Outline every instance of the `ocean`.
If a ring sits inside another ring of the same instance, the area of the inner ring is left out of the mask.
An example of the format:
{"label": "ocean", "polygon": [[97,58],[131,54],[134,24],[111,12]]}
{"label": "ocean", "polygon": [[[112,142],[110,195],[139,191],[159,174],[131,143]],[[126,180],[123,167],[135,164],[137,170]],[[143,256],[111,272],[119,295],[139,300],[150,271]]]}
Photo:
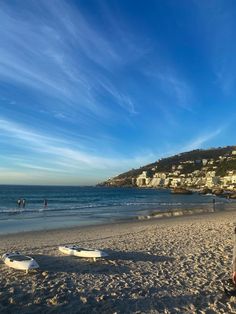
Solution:
{"label": "ocean", "polygon": [[[163,211],[181,209],[190,209],[211,208],[214,196],[211,195],[201,196],[196,193],[189,195],[179,195],[171,194],[169,190],[163,189],[118,188],[98,187],[53,186],[26,186],[0,185],[0,234],[14,233],[24,231],[42,230],[78,226],[83,226],[106,223],[130,219],[134,219],[140,216],[148,215],[154,211]],[[236,202],[221,198],[216,198],[216,209],[223,210],[233,206],[236,210]],[[20,198],[26,200],[25,208],[18,208],[17,201]],[[47,207],[43,206],[45,198],[48,203]]]}

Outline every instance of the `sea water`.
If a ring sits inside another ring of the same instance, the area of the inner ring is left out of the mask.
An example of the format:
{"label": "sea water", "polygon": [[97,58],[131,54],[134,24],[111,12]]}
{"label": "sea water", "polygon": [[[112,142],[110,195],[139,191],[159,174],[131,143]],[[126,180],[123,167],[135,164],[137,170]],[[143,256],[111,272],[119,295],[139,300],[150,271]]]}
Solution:
{"label": "sea water", "polygon": [[[0,234],[4,234],[25,231],[39,230],[98,224],[109,223],[126,219],[132,219],[141,216],[147,215],[154,211],[165,211],[169,210],[209,208],[213,207],[213,200],[214,196],[210,195],[206,196],[201,196],[196,193],[189,195],[179,195],[173,194],[167,189],[114,188],[102,187],[49,186],[26,186],[0,185]],[[216,207],[219,209],[226,209],[233,206],[236,208],[236,202],[227,200],[222,198],[216,198]],[[25,207],[18,207],[17,202],[18,198],[27,200]],[[44,205],[45,198],[48,203],[46,208]]]}

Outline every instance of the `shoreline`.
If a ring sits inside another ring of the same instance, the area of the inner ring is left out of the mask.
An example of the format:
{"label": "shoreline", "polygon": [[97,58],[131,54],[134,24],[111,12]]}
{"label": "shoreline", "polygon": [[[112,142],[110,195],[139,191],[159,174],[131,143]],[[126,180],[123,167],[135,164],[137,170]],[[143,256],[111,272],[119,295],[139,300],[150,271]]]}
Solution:
{"label": "shoreline", "polygon": [[[236,305],[233,300],[226,297],[223,291],[222,281],[229,278],[231,274],[232,248],[232,237],[233,227],[236,222],[236,211],[224,211],[226,212],[207,213],[187,216],[135,221],[101,225],[43,231],[36,231],[0,236],[0,254],[12,250],[16,250],[34,257],[40,266],[40,271],[31,273],[26,276],[24,272],[11,269],[0,261],[0,313],[18,312],[25,313],[50,313],[54,311],[58,313],[96,313],[100,312],[105,313],[194,313],[199,311],[206,312],[211,308],[211,313],[228,313],[236,311]],[[83,247],[101,249],[109,253],[109,258],[95,261],[63,255],[58,249],[59,244],[77,244]]]}
{"label": "shoreline", "polygon": [[[12,241],[15,241],[15,244],[22,241],[26,239],[31,241],[34,240],[35,244],[38,240],[47,242],[49,238],[54,239],[53,242],[61,244],[70,244],[74,241],[79,242],[78,235],[82,235],[87,237],[88,239],[90,234],[94,234],[98,235],[104,233],[104,230],[109,233],[118,233],[125,231],[130,230],[134,232],[139,229],[151,227],[155,226],[155,227],[159,226],[162,228],[167,225],[183,224],[197,220],[201,221],[205,219],[209,220],[212,219],[217,219],[222,217],[226,217],[231,215],[235,216],[235,227],[236,225],[236,211],[232,209],[225,211],[218,211],[214,212],[210,211],[209,212],[203,211],[195,213],[188,215],[172,215],[168,216],[164,215],[160,218],[155,216],[150,218],[138,219],[139,218],[131,219],[126,219],[109,223],[94,224],[60,228],[49,229],[28,231],[19,232],[7,234],[0,234],[0,240],[1,246],[6,240],[9,244],[13,244]],[[58,241],[58,235],[62,235],[66,238],[72,236],[71,241],[63,243]],[[2,256],[2,246],[0,250]],[[99,237],[95,239],[99,241]],[[30,246],[27,251],[32,248]],[[56,240],[53,238],[57,236]]]}
{"label": "shoreline", "polygon": [[[27,231],[7,234],[0,234],[0,244],[6,242],[14,247],[14,250],[18,250],[17,246],[22,240],[26,240],[30,242],[31,246],[29,247],[24,246],[24,249],[31,250],[37,242],[46,241],[47,244],[49,237],[51,242],[58,243],[58,245],[71,244],[75,242],[80,243],[78,236],[85,236],[86,239],[90,238],[90,234],[95,234],[98,236],[96,240],[100,241],[99,235],[103,233],[105,229],[106,233],[118,234],[118,235],[124,231],[131,230],[132,232],[136,232],[136,230],[155,226],[156,227],[160,226],[162,228],[167,225],[183,224],[197,220],[201,221],[205,219],[209,220],[227,216],[235,213],[235,227],[236,225],[236,211],[232,209],[233,210],[210,212],[203,211],[187,215],[173,215],[167,216],[165,215],[160,218],[155,216],[150,218],[138,219],[126,219],[109,223],[105,223],[90,225],[85,225],[69,227],[51,229]],[[59,242],[57,238],[61,236],[71,241]],[[9,244],[6,248],[10,249]],[[2,256],[2,247],[0,253]]]}
{"label": "shoreline", "polygon": [[149,210],[149,213],[146,215],[138,215],[133,217],[123,218],[114,219],[108,222],[94,222],[90,224],[84,224],[72,225],[57,227],[49,227],[32,230],[19,231],[15,231],[8,233],[0,233],[0,239],[5,236],[9,237],[10,236],[25,234],[29,233],[35,234],[39,233],[44,232],[56,231],[57,232],[61,230],[74,230],[81,229],[81,230],[89,228],[98,227],[106,227],[118,224],[134,223],[140,221],[144,222],[145,221],[151,221],[153,220],[160,221],[178,218],[191,217],[208,214],[216,214],[220,212],[231,212],[236,210],[236,202],[230,203],[232,204],[227,204],[228,208],[224,209],[215,208],[215,212],[211,206],[204,208],[205,207],[200,208],[188,209],[184,208],[184,209],[179,208],[177,209],[163,211],[157,210]]}
{"label": "shoreline", "polygon": [[[107,188],[102,193],[98,193],[97,189],[92,188],[88,190],[79,189],[71,190],[67,188],[59,190],[54,187],[51,189],[40,190],[33,188],[26,190],[19,189],[15,190],[10,190],[10,196],[2,202],[0,225],[0,234],[14,234],[36,230],[48,230],[104,224],[118,223],[126,220],[129,221],[139,219],[161,218],[161,216],[184,215],[200,211],[210,211],[212,207],[212,196],[203,197],[195,193],[189,196],[180,195],[176,196],[167,191],[160,192],[146,192],[141,189],[132,189],[131,193],[123,190],[122,193],[116,189]],[[11,208],[12,199],[16,199],[19,195],[23,195],[27,200],[27,208],[19,210]],[[219,209],[232,207],[236,209],[236,202],[217,198],[215,204]],[[42,208],[42,203],[38,201],[45,197],[52,201],[47,209]],[[53,193],[60,193],[64,196],[62,199],[55,197]],[[36,195],[35,203],[32,195]]]}

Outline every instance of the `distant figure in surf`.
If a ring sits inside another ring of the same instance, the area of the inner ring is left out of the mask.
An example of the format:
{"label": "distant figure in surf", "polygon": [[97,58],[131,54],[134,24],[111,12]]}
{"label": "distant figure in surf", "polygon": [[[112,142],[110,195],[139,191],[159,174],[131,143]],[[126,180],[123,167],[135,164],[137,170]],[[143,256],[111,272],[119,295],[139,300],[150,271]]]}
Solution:
{"label": "distant figure in surf", "polygon": [[18,208],[22,207],[21,206],[21,199],[18,199],[17,202]]}
{"label": "distant figure in surf", "polygon": [[26,202],[26,200],[24,198],[22,201],[22,207],[25,208]]}
{"label": "distant figure in surf", "polygon": [[44,208],[47,208],[48,203],[47,199],[44,199]]}
{"label": "distant figure in surf", "polygon": [[213,210],[215,213],[215,204],[216,202],[214,197],[212,201],[213,203]]}

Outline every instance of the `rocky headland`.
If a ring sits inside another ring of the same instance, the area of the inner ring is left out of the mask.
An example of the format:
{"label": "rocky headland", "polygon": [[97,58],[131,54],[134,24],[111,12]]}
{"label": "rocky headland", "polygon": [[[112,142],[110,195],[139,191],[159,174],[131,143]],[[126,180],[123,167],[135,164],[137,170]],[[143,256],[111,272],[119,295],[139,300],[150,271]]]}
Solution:
{"label": "rocky headland", "polygon": [[161,159],[151,164],[123,173],[100,184],[101,186],[120,187],[124,187],[128,186],[146,188],[167,188],[175,190],[197,191],[202,194],[213,194],[223,196],[230,198],[236,198],[236,146],[226,146],[228,147],[223,147],[205,150],[200,149],[189,152],[183,153],[170,157]]}

